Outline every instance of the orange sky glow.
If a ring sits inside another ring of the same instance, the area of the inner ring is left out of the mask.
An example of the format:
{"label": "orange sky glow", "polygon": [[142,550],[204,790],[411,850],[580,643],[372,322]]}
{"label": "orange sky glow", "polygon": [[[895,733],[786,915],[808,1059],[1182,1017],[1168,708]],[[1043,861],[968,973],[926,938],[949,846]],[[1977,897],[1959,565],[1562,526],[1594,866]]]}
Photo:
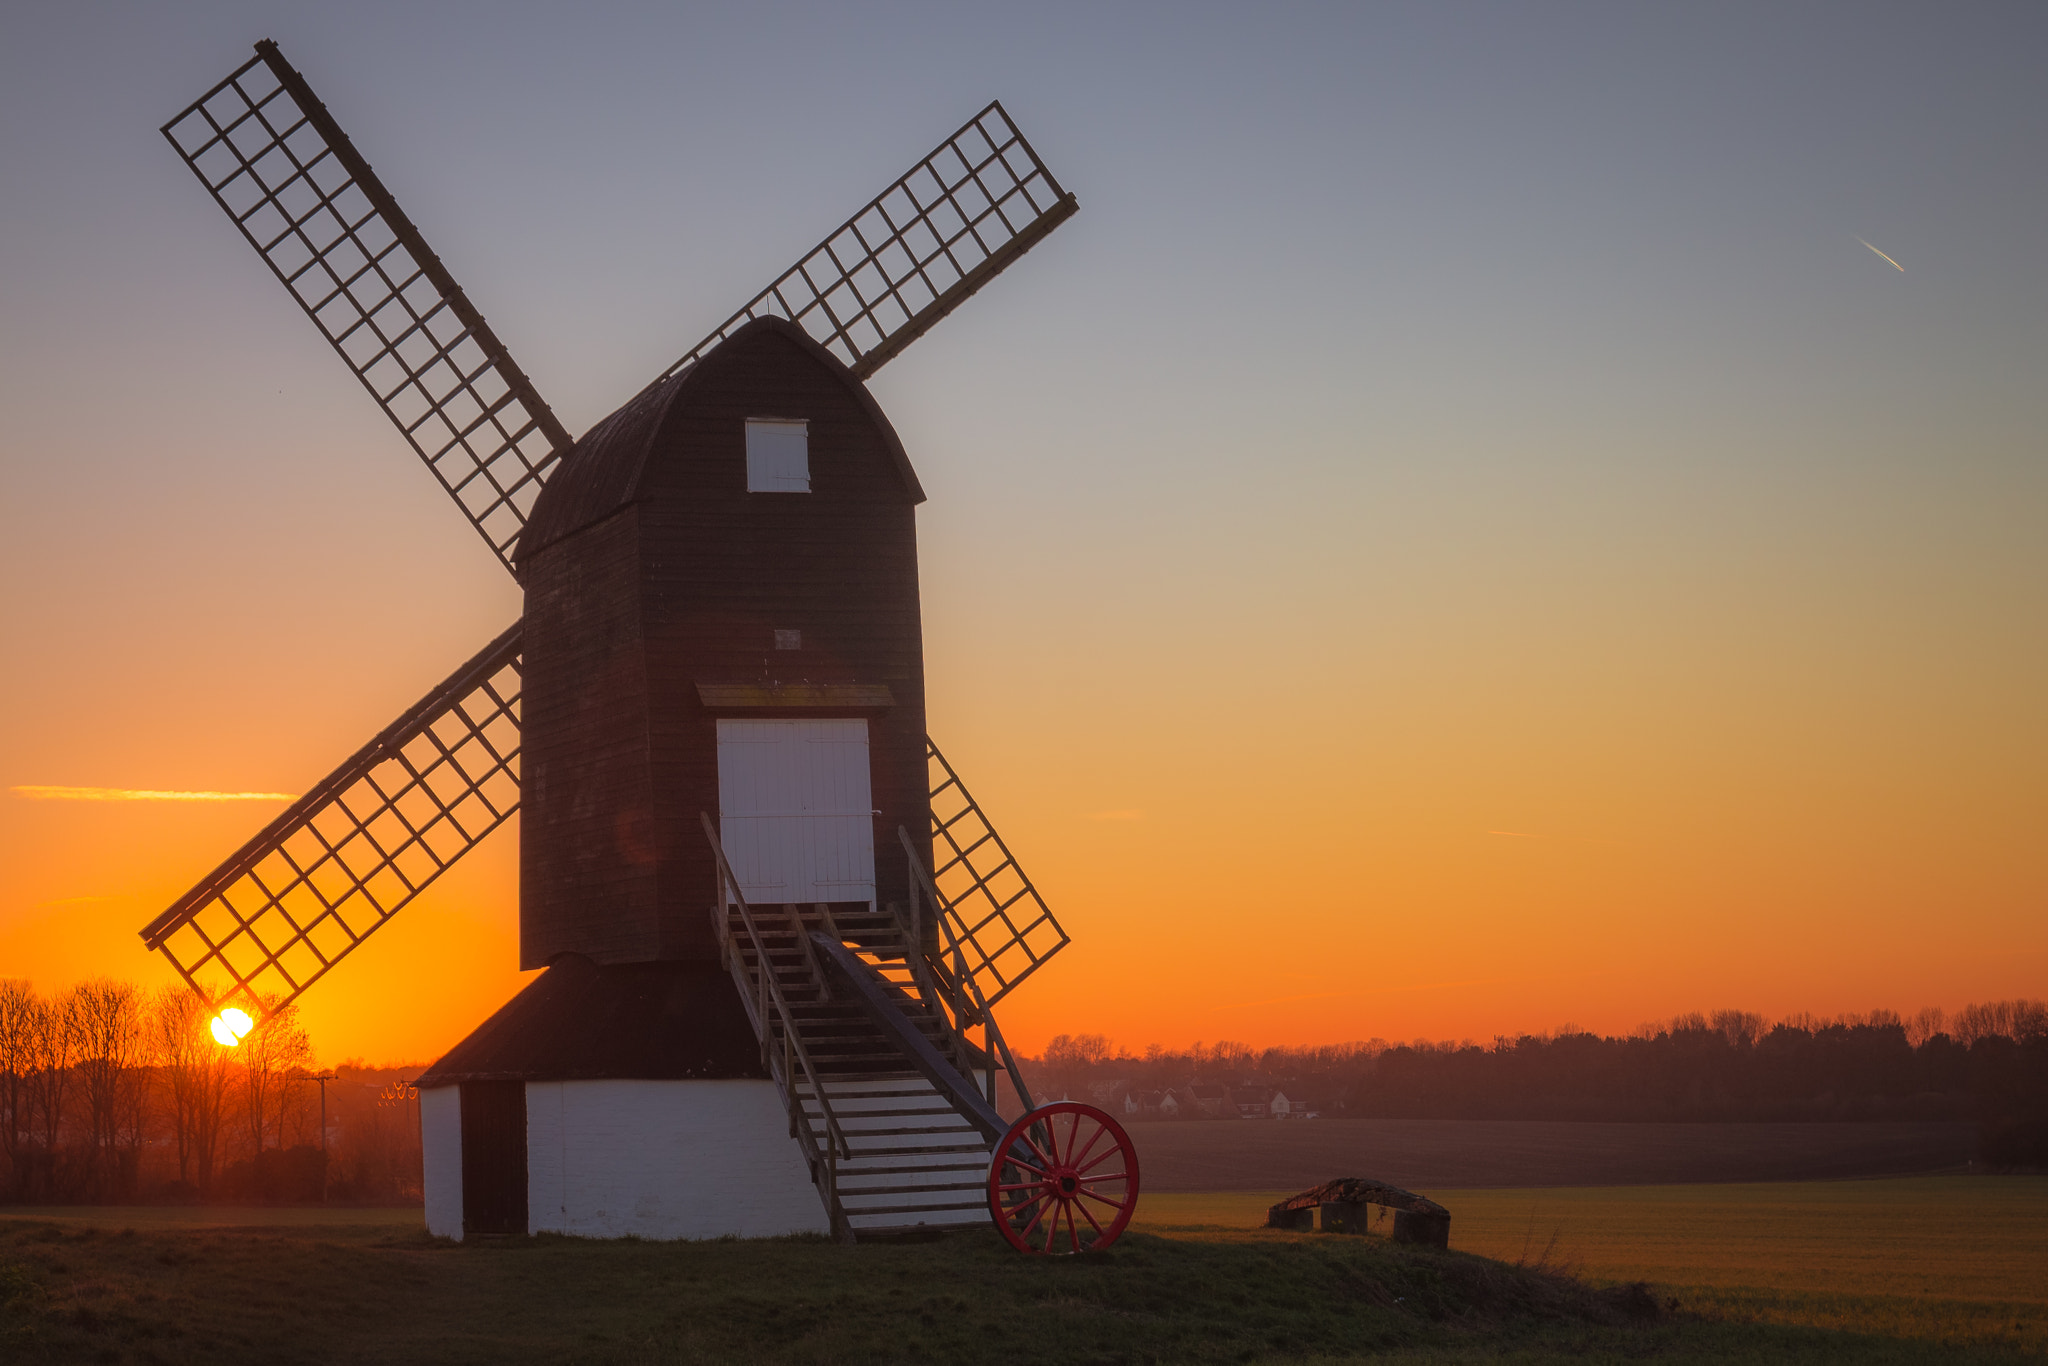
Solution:
{"label": "orange sky glow", "polygon": [[[1735,23],[1707,11],[1496,13],[1490,28],[1430,7],[1215,13],[1199,25],[1058,8],[895,35],[821,8],[805,26],[737,12],[507,10],[490,31],[376,3],[291,17],[274,31],[574,433],[600,419],[993,94],[1081,200],[1080,214],[872,380],[931,497],[918,513],[931,730],[1074,938],[1000,1013],[1017,1049],[1086,1031],[1128,1046],[1472,1038],[1574,1025],[1611,1033],[1690,1010],[1841,1013],[2048,994],[2048,395],[2037,33],[1961,32],[1929,13],[1868,27],[1803,13]],[[135,932],[519,614],[519,591],[154,130],[262,37],[239,8],[91,23],[58,6],[20,17],[0,50],[0,642],[0,977],[172,979]],[[518,990],[515,818],[303,998],[321,1059],[427,1063]],[[754,82],[772,68],[791,92],[764,109]]]}

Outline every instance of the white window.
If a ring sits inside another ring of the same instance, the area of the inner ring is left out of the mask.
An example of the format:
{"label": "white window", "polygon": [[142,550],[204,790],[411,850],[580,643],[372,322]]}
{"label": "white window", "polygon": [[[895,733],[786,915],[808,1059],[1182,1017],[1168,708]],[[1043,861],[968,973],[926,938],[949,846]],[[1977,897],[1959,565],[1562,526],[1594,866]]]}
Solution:
{"label": "white window", "polygon": [[810,487],[806,420],[750,418],[746,422],[746,447],[748,491],[755,492],[809,493]]}

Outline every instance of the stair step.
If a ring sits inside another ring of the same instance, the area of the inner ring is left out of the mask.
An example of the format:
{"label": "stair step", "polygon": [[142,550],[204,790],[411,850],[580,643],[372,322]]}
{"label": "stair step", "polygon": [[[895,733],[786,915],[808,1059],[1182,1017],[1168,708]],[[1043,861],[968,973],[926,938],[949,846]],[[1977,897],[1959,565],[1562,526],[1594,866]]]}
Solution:
{"label": "stair step", "polygon": [[849,1196],[878,1196],[983,1190],[986,1182],[980,1181],[938,1183],[927,1185],[866,1186],[854,1187],[845,1185],[843,1177],[836,1188],[842,1199]]}
{"label": "stair step", "polygon": [[958,1161],[925,1165],[896,1165],[854,1166],[850,1163],[861,1161],[861,1154],[850,1161],[842,1159],[838,1175],[841,1181],[865,1177],[920,1174],[941,1174],[959,1172],[981,1172],[985,1176],[988,1163],[985,1159],[977,1162],[962,1162]]}
{"label": "stair step", "polygon": [[912,1213],[930,1213],[950,1211],[986,1210],[986,1201],[954,1202],[925,1205],[904,1205],[873,1207],[846,1207],[847,1215],[874,1215]]}
{"label": "stair step", "polygon": [[837,935],[867,967],[909,1025],[955,1064],[967,1062],[945,1011],[925,997],[915,941],[891,913],[876,911],[823,916],[812,910],[752,907],[752,929],[736,911],[728,916],[731,963],[751,1013],[769,984],[780,1001],[756,1022],[771,1053],[799,1042],[810,1066],[783,1080],[784,1093],[819,1151],[813,1155],[815,1180],[824,1181],[826,1130],[834,1126],[847,1152],[834,1163],[839,1226],[865,1238],[964,1226],[986,1220],[984,1189],[991,1149],[981,1132],[958,1111],[949,1097],[912,1068],[895,1036],[869,1016],[866,1005],[820,979],[819,956],[805,937],[818,930]]}

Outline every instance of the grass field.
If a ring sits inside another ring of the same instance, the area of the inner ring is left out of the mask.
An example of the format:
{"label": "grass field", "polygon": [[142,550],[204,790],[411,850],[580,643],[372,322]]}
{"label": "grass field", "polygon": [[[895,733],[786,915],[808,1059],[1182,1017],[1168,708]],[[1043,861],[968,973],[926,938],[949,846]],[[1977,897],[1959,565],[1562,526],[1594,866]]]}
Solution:
{"label": "grass field", "polygon": [[1964,1167],[1977,1146],[1975,1125],[1943,1122],[1712,1124],[1338,1119],[1297,1122],[1148,1122],[1131,1126],[1150,1190],[1175,1192],[1303,1189],[1343,1175],[1367,1176],[1411,1189],[1800,1181],[1917,1174]]}
{"label": "grass field", "polygon": [[[1271,1194],[1147,1196],[1131,1235],[1100,1259],[1020,1259],[982,1230],[925,1243],[847,1248],[810,1240],[666,1244],[534,1238],[458,1247],[425,1237],[416,1211],[10,1211],[0,1218],[0,1361],[218,1362],[837,1361],[1167,1362],[1340,1360],[1368,1354],[1418,1361],[2040,1362],[2048,1279],[2048,1178],[1975,1177],[1788,1185],[1432,1192],[1454,1210],[1452,1253],[1403,1248],[1375,1239],[1259,1230]],[[1640,1278],[1659,1287],[1650,1302],[1619,1284]]]}
{"label": "grass field", "polygon": [[[1555,1266],[1598,1284],[1645,1280],[1686,1309],[1725,1318],[1849,1329],[1932,1342],[2012,1345],[2042,1353],[2048,1346],[2048,1177],[1953,1176],[1835,1182],[1427,1192],[1453,1211],[1452,1246],[1498,1260]],[[1149,1195],[1134,1226],[1176,1237],[1228,1236],[1262,1221],[1266,1207],[1289,1193]]]}

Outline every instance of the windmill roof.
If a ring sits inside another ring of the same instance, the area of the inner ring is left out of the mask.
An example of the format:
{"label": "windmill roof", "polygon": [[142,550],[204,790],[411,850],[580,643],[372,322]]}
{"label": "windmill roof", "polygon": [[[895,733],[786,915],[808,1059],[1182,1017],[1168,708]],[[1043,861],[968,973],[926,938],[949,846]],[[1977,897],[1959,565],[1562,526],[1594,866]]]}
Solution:
{"label": "windmill roof", "polygon": [[746,323],[700,360],[648,389],[591,428],[575,443],[539,494],[515,550],[515,561],[523,561],[552,544],[619,511],[639,498],[649,455],[670,413],[696,392],[714,387],[725,364],[772,335],[784,338],[812,357],[849,390],[874,424],[913,502],[922,502],[925,496],[896,431],[870,392],[844,365],[799,326],[776,317],[761,317]]}
{"label": "windmill roof", "polygon": [[730,976],[715,963],[665,962],[601,965],[579,954],[564,955],[429,1069],[416,1084],[425,1088],[479,1080],[714,1079],[764,1077],[755,1036]]}

